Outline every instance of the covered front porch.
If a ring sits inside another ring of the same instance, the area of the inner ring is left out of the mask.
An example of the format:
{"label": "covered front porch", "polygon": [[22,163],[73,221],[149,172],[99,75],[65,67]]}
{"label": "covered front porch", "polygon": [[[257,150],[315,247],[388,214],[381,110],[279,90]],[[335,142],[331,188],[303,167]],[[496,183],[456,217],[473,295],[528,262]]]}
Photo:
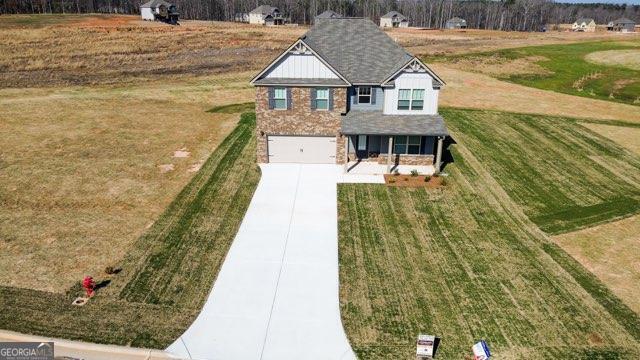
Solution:
{"label": "covered front porch", "polygon": [[378,112],[351,112],[342,119],[342,132],[344,140],[345,172],[357,174],[382,174],[395,172],[406,174],[416,171],[421,174],[431,175],[439,173],[441,167],[443,147],[443,140],[448,134],[442,117],[438,115],[384,115]]}

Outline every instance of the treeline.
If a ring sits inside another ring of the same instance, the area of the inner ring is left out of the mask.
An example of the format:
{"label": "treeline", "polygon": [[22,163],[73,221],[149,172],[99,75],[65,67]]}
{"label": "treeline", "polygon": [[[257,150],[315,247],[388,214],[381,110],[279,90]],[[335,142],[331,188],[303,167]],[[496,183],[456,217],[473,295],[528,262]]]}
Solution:
{"label": "treeline", "polygon": [[[293,23],[310,24],[315,15],[329,9],[333,10],[345,16],[368,17],[375,21],[382,15],[391,10],[397,10],[409,18],[412,26],[435,28],[443,27],[447,20],[455,16],[466,19],[469,28],[527,31],[537,31],[547,24],[571,23],[579,17],[592,17],[600,24],[625,16],[636,21],[640,20],[640,5],[596,4],[573,4],[557,3],[549,0],[357,0],[171,0],[178,8],[183,19],[220,20],[232,21],[237,14],[248,13],[259,4],[268,4],[278,7]],[[0,5],[0,13],[109,13],[138,14],[140,4],[147,0],[1,0]]]}

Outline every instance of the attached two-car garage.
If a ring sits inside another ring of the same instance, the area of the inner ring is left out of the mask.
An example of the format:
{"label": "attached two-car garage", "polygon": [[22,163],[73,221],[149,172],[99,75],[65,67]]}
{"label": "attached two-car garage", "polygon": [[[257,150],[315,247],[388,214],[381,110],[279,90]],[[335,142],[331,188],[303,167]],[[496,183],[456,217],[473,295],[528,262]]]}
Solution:
{"label": "attached two-car garage", "polygon": [[336,137],[312,136],[268,136],[268,152],[269,162],[276,163],[321,163],[334,164],[336,161]]}

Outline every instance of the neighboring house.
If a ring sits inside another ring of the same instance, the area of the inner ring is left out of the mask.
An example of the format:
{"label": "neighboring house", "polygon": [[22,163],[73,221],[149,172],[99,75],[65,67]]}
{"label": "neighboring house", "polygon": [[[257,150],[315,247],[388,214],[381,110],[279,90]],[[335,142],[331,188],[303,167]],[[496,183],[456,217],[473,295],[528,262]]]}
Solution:
{"label": "neighboring house", "polygon": [[573,31],[582,32],[595,32],[596,30],[596,24],[594,20],[590,18],[579,18],[577,21],[572,24],[572,29]]}
{"label": "neighboring house", "polygon": [[465,29],[467,28],[467,24],[466,20],[458,17],[455,17],[450,19],[446,22],[445,27],[447,29]]}
{"label": "neighboring house", "polygon": [[257,159],[259,163],[279,162],[352,164],[367,161],[379,164],[388,171],[396,165],[427,165],[439,172],[443,142],[448,133],[443,119],[438,113],[438,93],[445,82],[418,58],[409,54],[370,20],[358,18],[323,19],[250,81],[256,88],[257,146]]}
{"label": "neighboring house", "polygon": [[397,27],[404,28],[408,27],[409,22],[407,18],[398,12],[396,11],[391,11],[384,15],[380,19],[380,27]]}
{"label": "neighboring house", "polygon": [[249,13],[249,24],[257,24],[270,26],[277,25],[283,25],[285,21],[279,9],[270,5],[260,5]]}
{"label": "neighboring house", "polygon": [[343,16],[331,10],[327,10],[323,12],[315,17],[315,19],[327,19],[340,18]]}
{"label": "neighboring house", "polygon": [[177,24],[179,16],[175,5],[163,0],[152,0],[148,2],[140,5],[141,18],[146,21],[161,21],[173,24]]}
{"label": "neighboring house", "polygon": [[611,31],[628,32],[634,32],[635,30],[635,22],[629,19],[625,18],[621,18],[616,20],[609,22],[607,26],[607,30]]}

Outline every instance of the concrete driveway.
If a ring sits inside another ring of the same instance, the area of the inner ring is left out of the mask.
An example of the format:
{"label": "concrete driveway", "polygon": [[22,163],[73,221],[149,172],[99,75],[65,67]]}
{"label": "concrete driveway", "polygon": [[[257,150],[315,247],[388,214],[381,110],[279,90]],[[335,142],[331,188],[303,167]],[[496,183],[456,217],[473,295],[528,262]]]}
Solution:
{"label": "concrete driveway", "polygon": [[170,353],[187,358],[200,359],[265,359],[355,359],[341,323],[339,304],[336,183],[341,179],[342,167],[335,165],[262,164],[262,177],[243,221],[206,303],[196,320],[186,332],[167,349]]}

